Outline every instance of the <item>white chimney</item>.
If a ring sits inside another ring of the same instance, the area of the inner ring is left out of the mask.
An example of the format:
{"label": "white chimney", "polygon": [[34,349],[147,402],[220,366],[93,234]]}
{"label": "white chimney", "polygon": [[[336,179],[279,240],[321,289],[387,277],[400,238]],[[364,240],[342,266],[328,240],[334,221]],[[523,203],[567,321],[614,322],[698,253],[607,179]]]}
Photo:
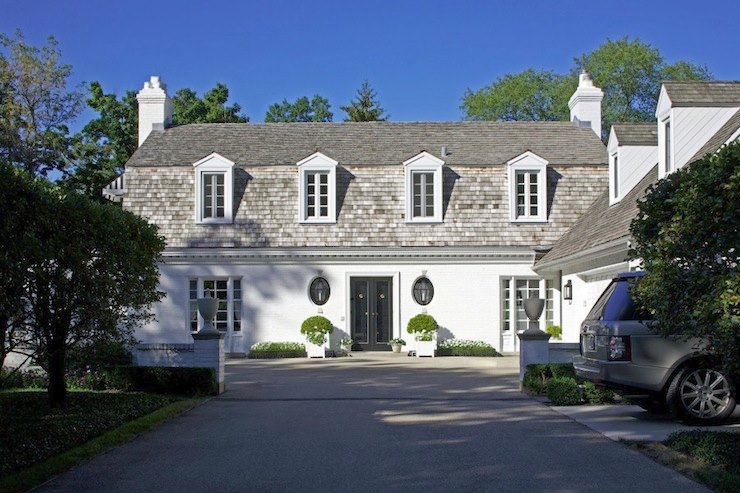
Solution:
{"label": "white chimney", "polygon": [[602,90],[594,86],[589,74],[582,72],[579,77],[579,84],[577,89],[570,99],[568,104],[570,109],[570,118],[580,127],[590,127],[601,139],[601,103],[604,94]]}
{"label": "white chimney", "polygon": [[138,127],[138,146],[142,144],[153,130],[161,131],[172,122],[172,101],[166,93],[166,87],[160,80],[158,76],[151,76],[150,80],[145,82],[143,88],[137,93],[137,99],[139,104]]}

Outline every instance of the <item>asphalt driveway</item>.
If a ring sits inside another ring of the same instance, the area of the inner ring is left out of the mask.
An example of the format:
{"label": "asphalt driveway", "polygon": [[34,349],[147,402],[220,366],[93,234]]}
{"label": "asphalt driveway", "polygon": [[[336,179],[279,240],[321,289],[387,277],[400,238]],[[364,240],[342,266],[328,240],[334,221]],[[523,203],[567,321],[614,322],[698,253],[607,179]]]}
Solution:
{"label": "asphalt driveway", "polygon": [[129,492],[356,491],[533,491],[588,492],[623,491],[679,492],[708,491],[703,487],[518,392],[517,368],[496,367],[502,361],[492,358],[453,358],[417,359],[401,355],[383,354],[321,360],[241,360],[227,362],[227,392],[125,445],[116,448],[45,484],[38,491],[91,492]]}

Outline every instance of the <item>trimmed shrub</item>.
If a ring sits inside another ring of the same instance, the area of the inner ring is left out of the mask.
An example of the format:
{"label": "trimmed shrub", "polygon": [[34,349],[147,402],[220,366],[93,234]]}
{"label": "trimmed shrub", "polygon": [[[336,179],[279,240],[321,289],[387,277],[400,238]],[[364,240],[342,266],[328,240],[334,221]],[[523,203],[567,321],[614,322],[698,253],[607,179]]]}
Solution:
{"label": "trimmed shrub", "polygon": [[415,316],[410,319],[407,325],[407,332],[410,334],[415,334],[416,340],[423,341],[432,341],[434,332],[438,329],[438,325],[435,319],[431,315],[422,313]]}
{"label": "trimmed shrub", "polygon": [[588,381],[583,383],[583,398],[587,404],[597,404],[614,403],[614,393],[610,390],[598,387],[593,383]]}
{"label": "trimmed shrub", "polygon": [[306,338],[311,344],[322,345],[327,341],[327,335],[333,332],[334,328],[331,322],[325,317],[317,315],[309,317],[302,323],[300,332],[306,336]]}
{"label": "trimmed shrub", "polygon": [[190,396],[216,394],[218,389],[215,370],[211,368],[163,367],[128,366],[113,368],[109,371],[119,374],[114,377],[125,379],[132,390],[163,394],[169,394]]}
{"label": "trimmed shrub", "polygon": [[580,392],[575,378],[559,376],[548,379],[546,386],[546,395],[554,404],[560,406],[577,405],[581,403]]}
{"label": "trimmed shrub", "polygon": [[482,341],[463,340],[455,339],[450,339],[438,344],[437,356],[502,356],[496,351],[494,347],[487,343]]}
{"label": "trimmed shrub", "polygon": [[528,365],[523,378],[522,384],[525,389],[536,394],[544,394],[548,380],[554,377],[569,377],[575,379],[575,373],[571,363],[553,363],[551,364],[536,364]]}

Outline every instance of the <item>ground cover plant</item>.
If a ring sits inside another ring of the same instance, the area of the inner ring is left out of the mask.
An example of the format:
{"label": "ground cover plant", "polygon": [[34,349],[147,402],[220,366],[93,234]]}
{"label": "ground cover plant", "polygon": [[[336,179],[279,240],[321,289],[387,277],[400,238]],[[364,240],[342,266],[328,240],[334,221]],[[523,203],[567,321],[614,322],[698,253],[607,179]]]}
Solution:
{"label": "ground cover plant", "polygon": [[51,409],[48,404],[48,397],[44,391],[0,391],[0,478],[61,453],[85,442],[111,429],[182,399],[178,397],[137,393],[70,392],[65,406]]}
{"label": "ground cover plant", "polygon": [[253,344],[248,355],[248,359],[266,359],[289,358],[301,358],[306,357],[305,347],[303,343],[291,342],[271,342],[267,341]]}
{"label": "ground cover plant", "polygon": [[449,339],[439,343],[437,350],[437,356],[501,356],[493,346],[483,341],[456,339]]}
{"label": "ground cover plant", "polygon": [[734,493],[740,490],[740,438],[740,434],[735,432],[700,430],[673,432],[663,443],[649,442],[631,442],[630,446],[659,462],[703,483],[713,490],[722,493]]}

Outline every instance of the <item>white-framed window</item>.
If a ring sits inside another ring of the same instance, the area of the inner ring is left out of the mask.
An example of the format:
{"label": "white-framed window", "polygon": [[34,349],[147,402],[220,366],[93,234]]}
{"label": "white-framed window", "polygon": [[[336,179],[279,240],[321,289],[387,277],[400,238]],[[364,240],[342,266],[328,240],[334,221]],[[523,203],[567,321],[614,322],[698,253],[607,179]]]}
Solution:
{"label": "white-framed window", "polygon": [[548,279],[544,280],[536,278],[508,277],[501,280],[502,333],[517,332],[528,328],[529,321],[524,310],[523,300],[531,297],[544,298],[546,303],[539,321],[540,329],[544,330],[547,325],[554,325],[555,315],[555,307],[554,300],[555,294],[553,281]]}
{"label": "white-framed window", "polygon": [[671,129],[671,122],[669,118],[663,121],[663,139],[664,147],[663,151],[664,157],[664,165],[665,173],[668,174],[674,170],[673,165]]}
{"label": "white-framed window", "polygon": [[213,326],[220,331],[238,333],[242,330],[242,297],[241,278],[235,277],[207,277],[205,278],[192,278],[188,280],[188,324],[191,332],[197,332],[203,325],[203,321],[198,312],[197,299],[205,297],[207,292],[210,296],[220,300]]}
{"label": "white-framed window", "polygon": [[612,203],[618,200],[620,191],[619,188],[619,159],[618,152],[616,152],[610,156],[610,164],[611,172],[610,187],[611,191]]}
{"label": "white-framed window", "polygon": [[214,153],[200,160],[193,164],[195,171],[195,222],[206,224],[210,223],[221,224],[233,222],[233,174],[234,162]]}
{"label": "white-framed window", "polygon": [[319,152],[317,152],[298,162],[299,174],[299,222],[306,223],[336,223],[336,169],[338,162]]}
{"label": "white-framed window", "polygon": [[406,222],[433,223],[442,222],[442,209],[443,169],[444,161],[424,151],[403,163],[405,171]]}
{"label": "white-framed window", "polygon": [[547,166],[548,162],[532,152],[528,151],[507,162],[510,190],[510,218],[512,222],[547,222]]}

